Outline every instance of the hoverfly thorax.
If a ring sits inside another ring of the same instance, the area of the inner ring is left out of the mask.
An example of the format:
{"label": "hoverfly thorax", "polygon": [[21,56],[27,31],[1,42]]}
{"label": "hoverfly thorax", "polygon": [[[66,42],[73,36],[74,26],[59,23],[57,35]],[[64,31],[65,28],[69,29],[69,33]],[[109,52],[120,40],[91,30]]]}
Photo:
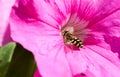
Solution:
{"label": "hoverfly thorax", "polygon": [[63,38],[69,41],[72,40],[72,36],[74,36],[68,31],[64,31],[63,36]]}

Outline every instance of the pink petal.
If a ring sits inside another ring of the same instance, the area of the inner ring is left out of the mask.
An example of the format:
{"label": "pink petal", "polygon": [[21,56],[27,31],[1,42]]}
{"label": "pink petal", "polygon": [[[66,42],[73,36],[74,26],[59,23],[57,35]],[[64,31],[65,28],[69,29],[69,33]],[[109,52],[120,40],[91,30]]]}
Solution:
{"label": "pink petal", "polygon": [[112,52],[116,53],[117,54],[118,54],[119,59],[120,57],[120,37],[115,37],[105,36],[105,40],[107,44],[108,43],[110,45]]}
{"label": "pink petal", "polygon": [[[78,50],[72,50],[74,51],[70,50],[72,52],[68,52],[66,55],[66,57],[68,61],[73,74],[74,75],[82,73],[84,73],[86,69],[86,62],[84,58],[84,55],[82,54],[83,53]],[[66,49],[66,51],[69,51],[69,49]]]}
{"label": "pink petal", "polygon": [[53,48],[55,49],[53,50],[52,50],[47,54],[49,55],[41,55],[38,53],[34,53],[35,58],[37,62],[38,66],[40,72],[43,77],[72,77],[72,75],[67,61],[65,57],[65,53],[62,51],[64,51],[63,47],[59,46],[57,46]]}
{"label": "pink petal", "polygon": [[[96,10],[93,15],[91,19],[90,20],[89,26],[90,24],[90,26],[95,25],[103,20],[107,18],[116,12],[120,10],[120,6],[119,3],[120,1],[116,0],[111,0],[113,1],[109,0],[99,0],[94,2],[98,2],[96,4]],[[118,16],[118,18],[119,18],[119,17]],[[110,22],[110,21],[109,20],[109,22]],[[100,26],[99,25],[99,27],[100,27]]]}
{"label": "pink petal", "polygon": [[[79,77],[81,76],[80,73],[84,73],[86,76],[87,77],[119,77],[120,75],[120,65],[119,61],[120,62],[118,58],[118,56],[111,52],[101,47],[97,46],[90,46],[88,47],[87,45],[87,49],[85,46],[85,48],[80,50],[81,51],[74,51],[73,54],[68,53],[67,56],[68,61],[72,70],[72,73],[77,76]],[[77,74],[79,75],[76,75]]]}
{"label": "pink petal", "polygon": [[98,0],[73,0],[72,9],[71,7],[72,11],[72,14],[77,13],[77,15],[80,19],[81,20],[90,20],[96,11],[97,8],[96,8],[99,2]]}
{"label": "pink petal", "polygon": [[94,32],[98,32],[103,34],[103,36],[109,36],[116,37],[120,37],[120,11],[118,10],[114,12],[107,17],[103,19],[105,20],[102,20],[98,23],[92,26],[91,28]]}
{"label": "pink petal", "polygon": [[34,74],[34,77],[42,77],[37,69]]}
{"label": "pink petal", "polygon": [[[69,13],[66,14],[63,13],[65,12],[66,13],[66,9],[63,1],[61,1],[59,2],[63,10],[60,9],[58,4],[57,3],[57,2],[52,0],[48,1],[40,0],[42,1],[36,0],[34,0],[34,5],[37,10],[36,11],[38,14],[38,19],[48,24],[53,26],[54,27],[60,28],[62,26],[59,24],[63,24],[62,23],[66,18],[68,14]],[[64,12],[63,11],[64,9]]]}
{"label": "pink petal", "polygon": [[11,41],[10,35],[9,24],[8,19],[9,21],[9,17],[11,10],[12,7],[15,2],[15,0],[0,0],[0,7],[1,5],[0,10],[0,46],[1,46],[9,42],[10,41]]}
{"label": "pink petal", "polygon": [[[71,73],[69,66],[66,59],[65,60],[65,55],[63,47],[64,47],[62,37],[61,37],[59,29],[58,29],[53,26],[52,26],[33,18],[31,20],[30,16],[31,17],[30,13],[27,17],[26,12],[22,13],[20,9],[19,11],[20,5],[17,9],[17,7],[14,7],[14,8],[11,15],[11,19],[10,21],[12,34],[11,35],[14,41],[18,42],[24,46],[25,48],[29,50],[34,54],[37,65],[40,72],[43,77],[70,77],[72,76]],[[26,21],[23,21],[24,19]],[[23,20],[21,20],[22,18]]]}
{"label": "pink petal", "polygon": [[120,47],[119,43],[120,41],[119,42],[118,38],[113,37],[115,38],[110,37],[106,34],[107,35],[103,35],[103,33],[99,32],[95,31],[97,32],[93,32],[93,34],[91,31],[91,35],[92,33],[94,37],[93,37],[86,39],[85,43],[85,47],[87,47],[88,45],[89,49],[90,49],[102,56],[107,59],[111,61],[112,63],[113,61],[115,65],[119,66],[120,62],[119,63],[120,59],[119,61],[119,54],[120,56],[119,52],[120,53],[119,49],[120,51],[119,47]]}
{"label": "pink petal", "polygon": [[[24,46],[31,51],[36,52],[34,51],[39,51],[39,49],[44,49],[46,48],[48,44],[53,45],[62,41],[62,36],[61,38],[59,30],[45,23],[32,19],[32,22],[23,21],[18,17],[15,15],[15,11],[13,11],[11,15],[10,25],[11,23],[12,27],[11,25],[11,31],[12,31],[11,35],[14,41],[16,41],[20,43]],[[43,51],[40,53],[44,52],[42,53],[45,54],[48,52]]]}
{"label": "pink petal", "polygon": [[[69,14],[70,14],[71,10],[72,0],[54,0],[56,1],[52,1],[55,2],[57,7],[58,7],[59,11],[61,11],[65,17],[66,16]],[[77,6],[77,5],[76,4],[76,6]]]}
{"label": "pink petal", "polygon": [[119,71],[120,73],[120,65],[119,61],[118,56],[108,50],[102,48],[98,46],[92,46],[88,48],[91,48],[89,49],[85,49],[87,50],[83,51],[87,53],[85,54],[87,58],[88,64],[88,71],[92,72],[96,77],[119,77],[120,75]]}

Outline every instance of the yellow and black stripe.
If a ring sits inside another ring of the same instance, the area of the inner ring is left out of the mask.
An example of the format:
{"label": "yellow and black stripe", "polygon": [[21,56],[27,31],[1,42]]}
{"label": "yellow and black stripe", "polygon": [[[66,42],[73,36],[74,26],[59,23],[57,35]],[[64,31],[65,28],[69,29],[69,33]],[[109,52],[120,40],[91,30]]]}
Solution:
{"label": "yellow and black stripe", "polygon": [[79,48],[83,48],[83,44],[81,40],[78,39],[80,38],[75,38],[77,37],[73,38],[72,38],[71,42],[76,46]]}

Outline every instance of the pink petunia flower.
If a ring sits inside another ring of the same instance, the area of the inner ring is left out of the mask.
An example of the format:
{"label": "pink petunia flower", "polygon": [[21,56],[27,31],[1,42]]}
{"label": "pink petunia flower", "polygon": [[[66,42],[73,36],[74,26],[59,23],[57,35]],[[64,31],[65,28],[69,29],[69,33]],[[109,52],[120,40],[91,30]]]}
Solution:
{"label": "pink petunia flower", "polygon": [[8,23],[9,19],[9,18],[11,10],[12,7],[15,2],[15,0],[0,0],[0,46],[1,46],[11,41],[10,34],[9,21]]}
{"label": "pink petunia flower", "polygon": [[[35,77],[39,77],[38,72],[40,73],[42,77],[120,77],[120,62],[119,58],[120,52],[120,19],[120,7],[119,5],[120,1],[118,0],[19,0],[15,5],[12,12],[11,17],[10,23],[11,27],[11,35],[14,41],[18,42],[22,45],[27,49],[32,52],[34,56],[37,63],[38,69],[35,74]],[[81,40],[83,44],[83,48],[79,48],[75,45],[69,41],[70,42],[65,42],[64,33],[66,31],[68,31],[73,35]]]}

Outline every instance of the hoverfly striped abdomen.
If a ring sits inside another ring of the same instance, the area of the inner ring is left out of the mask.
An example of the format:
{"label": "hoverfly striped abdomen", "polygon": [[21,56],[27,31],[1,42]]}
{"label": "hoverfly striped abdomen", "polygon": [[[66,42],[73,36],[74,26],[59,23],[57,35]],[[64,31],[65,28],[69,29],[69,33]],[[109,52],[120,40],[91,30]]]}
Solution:
{"label": "hoverfly striped abdomen", "polygon": [[79,48],[82,48],[83,46],[83,44],[81,40],[72,34],[68,31],[64,31],[63,36],[65,44],[66,42],[70,42]]}
{"label": "hoverfly striped abdomen", "polygon": [[79,48],[82,48],[83,46],[83,44],[81,40],[78,39],[80,38],[75,38],[77,37],[73,38],[72,38],[71,42],[76,46]]}

